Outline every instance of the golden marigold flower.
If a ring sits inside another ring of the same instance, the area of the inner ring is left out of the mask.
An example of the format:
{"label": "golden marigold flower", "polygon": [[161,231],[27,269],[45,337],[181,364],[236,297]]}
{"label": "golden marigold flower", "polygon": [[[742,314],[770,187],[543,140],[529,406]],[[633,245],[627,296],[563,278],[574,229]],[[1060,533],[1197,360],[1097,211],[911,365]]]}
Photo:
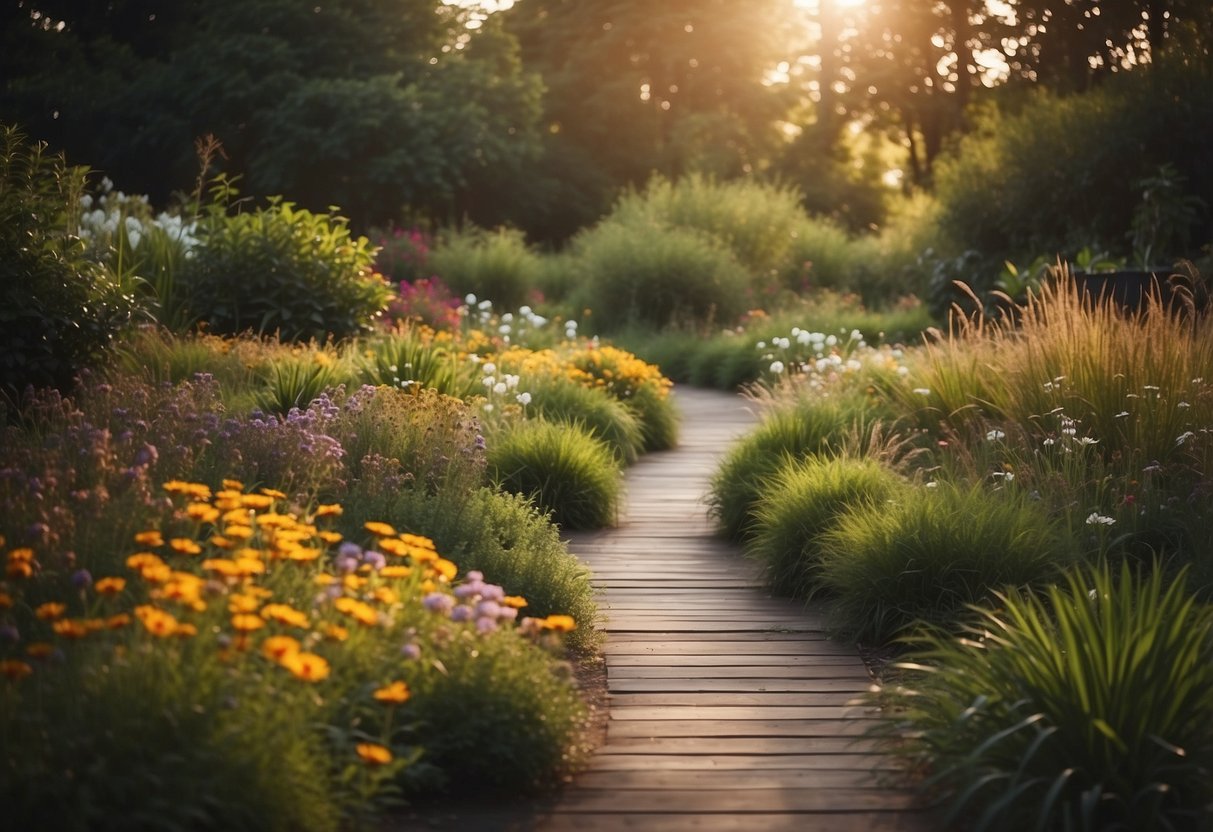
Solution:
{"label": "golden marigold flower", "polygon": [[343,539],[343,536],[339,533],[331,531],[321,531],[316,534],[322,541],[330,545],[338,543]]}
{"label": "golden marigold flower", "polygon": [[368,604],[348,597],[337,598],[333,606],[340,612],[354,619],[367,626],[373,626],[378,623],[378,612]]}
{"label": "golden marigold flower", "polygon": [[229,612],[234,614],[249,613],[253,613],[258,609],[260,602],[257,598],[250,595],[238,593],[234,593],[229,597],[228,606]]}
{"label": "golden marigold flower", "polygon": [[21,562],[31,563],[34,558],[34,549],[27,547],[21,547],[10,550],[7,554],[8,563]]}
{"label": "golden marigold flower", "polygon": [[38,606],[35,610],[35,616],[40,620],[52,620],[60,618],[66,610],[66,604],[55,602],[47,602]]}
{"label": "golden marigold flower", "polygon": [[298,562],[309,562],[317,559],[324,553],[320,550],[313,547],[309,547],[295,546],[287,551],[287,559]]}
{"label": "golden marigold flower", "polygon": [[63,619],[52,622],[52,629],[56,634],[69,639],[80,639],[87,635],[90,631],[89,627],[82,621],[77,619]]}
{"label": "golden marigold flower", "polygon": [[216,508],[207,503],[201,502],[189,503],[186,509],[186,513],[187,517],[198,522],[205,523],[214,523],[220,516],[220,511]]}
{"label": "golden marigold flower", "polygon": [[268,604],[260,611],[260,615],[267,620],[272,620],[290,626],[301,628],[307,628],[310,624],[308,616],[304,613],[286,604]]}
{"label": "golden marigold flower", "polygon": [[348,639],[349,633],[348,629],[339,625],[333,624],[328,624],[323,628],[322,632],[327,639],[339,642],[343,642]]}
{"label": "golden marigold flower", "polygon": [[237,614],[232,616],[231,622],[233,629],[239,632],[252,632],[265,626],[265,622],[260,617],[250,614]]}
{"label": "golden marigold flower", "polygon": [[502,602],[505,606],[520,609],[527,606],[529,604],[523,596],[505,596],[502,600]]}
{"label": "golden marigold flower", "polygon": [[262,644],[262,653],[268,658],[277,662],[282,662],[286,657],[300,652],[301,648],[299,641],[289,636],[278,635],[267,638]]}
{"label": "golden marigold flower", "polygon": [[106,618],[106,627],[111,630],[120,629],[130,624],[131,619],[130,615],[125,613],[120,613]]}
{"label": "golden marigold flower", "polygon": [[250,539],[253,535],[253,529],[246,525],[233,524],[226,527],[223,532],[224,536],[230,539],[241,541]]}
{"label": "golden marigold flower", "polygon": [[174,634],[181,638],[187,638],[196,636],[198,631],[196,626],[194,624],[186,622],[180,622],[177,626]]}
{"label": "golden marigold flower", "polygon": [[17,681],[33,673],[33,667],[23,661],[12,659],[0,661],[0,675],[2,675],[11,681]]}
{"label": "golden marigold flower", "polygon": [[379,587],[374,590],[373,597],[382,604],[391,605],[398,602],[399,598],[397,593],[387,587]]}
{"label": "golden marigold flower", "polygon": [[391,579],[405,578],[410,577],[413,571],[412,567],[397,565],[388,565],[379,570],[380,577]]}
{"label": "golden marigold flower", "polygon": [[364,528],[372,534],[381,537],[394,537],[397,533],[395,529],[389,524],[377,521],[369,521],[364,524]]}
{"label": "golden marigold flower", "polygon": [[204,561],[201,567],[205,570],[217,573],[223,577],[232,578],[242,577],[242,573],[236,562],[229,559],[221,558],[212,558]]}
{"label": "golden marigold flower", "polygon": [[343,514],[343,507],[339,504],[320,504],[315,510],[313,516],[317,518],[332,516],[339,516]]}
{"label": "golden marigold flower", "polygon": [[380,702],[393,705],[406,703],[411,695],[409,688],[406,682],[402,681],[395,681],[386,686],[376,690],[373,694],[374,699]]}
{"label": "golden marigold flower", "polygon": [[273,512],[256,516],[255,522],[260,527],[270,529],[291,529],[296,527],[297,523],[295,519],[289,515]]}
{"label": "golden marigold flower", "polygon": [[209,487],[203,484],[186,482],[178,480],[173,480],[163,484],[162,488],[169,493],[175,493],[185,495],[200,500],[206,500],[210,499],[211,491]]}
{"label": "golden marigold flower", "polygon": [[261,494],[274,499],[283,500],[287,499],[287,494],[279,490],[266,487],[260,489]]}
{"label": "golden marigold flower", "polygon": [[5,573],[8,578],[17,579],[30,578],[33,574],[33,567],[31,563],[27,561],[9,561],[6,565]]}
{"label": "golden marigold flower", "polygon": [[87,618],[80,621],[89,633],[98,632],[107,628],[107,619],[103,618]]}
{"label": "golden marigold flower", "polygon": [[448,560],[442,558],[438,558],[431,563],[431,567],[439,576],[440,580],[449,581],[455,577],[458,571],[457,565]]}
{"label": "golden marigold flower", "polygon": [[48,642],[33,642],[28,645],[26,649],[26,654],[34,658],[41,659],[46,658],[53,654],[55,650],[54,645]]}
{"label": "golden marigold flower", "polygon": [[147,546],[153,548],[157,548],[164,545],[164,541],[160,531],[156,530],[147,530],[134,534],[134,541],[141,546]]}
{"label": "golden marigold flower", "polygon": [[258,494],[245,494],[240,497],[239,504],[243,509],[262,510],[270,508],[273,504],[273,499],[269,496]]}
{"label": "golden marigold flower", "polygon": [[361,743],[356,746],[356,752],[360,759],[368,766],[378,766],[385,765],[391,762],[393,758],[392,752],[384,746],[372,743]]}
{"label": "golden marigold flower", "polygon": [[407,533],[403,533],[399,536],[403,542],[411,546],[430,551],[435,551],[436,547],[432,539],[424,536]]}
{"label": "golden marigold flower", "polygon": [[226,510],[220,515],[220,519],[226,524],[243,524],[247,523],[250,514],[244,507]]}
{"label": "golden marigold flower", "polygon": [[135,608],[135,614],[147,631],[156,636],[161,638],[173,635],[176,631],[178,624],[177,619],[170,614],[151,605],[140,605]]}
{"label": "golden marigold flower", "polygon": [[338,580],[335,576],[329,573],[320,573],[314,576],[313,581],[317,586],[326,587],[332,585]]}
{"label": "golden marigold flower", "polygon": [[243,491],[245,487],[243,483],[238,480],[229,478],[224,478],[222,481],[222,485],[225,490],[230,492],[234,491],[238,494]]}
{"label": "golden marigold flower", "polygon": [[251,585],[244,588],[245,594],[264,599],[267,599],[273,596],[273,591],[265,587]]}
{"label": "golden marigold flower", "polygon": [[0,609],[7,609],[13,607],[13,598],[7,593],[0,592]]}
{"label": "golden marigold flower", "polygon": [[342,584],[344,588],[351,591],[355,591],[360,589],[366,585],[367,579],[357,575],[352,574],[344,576],[342,580]]}
{"label": "golden marigold flower", "polygon": [[378,548],[383,552],[390,555],[402,557],[407,555],[410,549],[409,545],[398,539],[392,538],[384,538],[378,542]]}
{"label": "golden marigold flower", "polygon": [[116,595],[120,593],[125,589],[126,583],[125,579],[117,577],[107,577],[96,580],[94,588],[97,593],[103,595]]}
{"label": "golden marigold flower", "polygon": [[550,615],[540,621],[540,623],[543,628],[552,630],[558,632],[567,632],[576,628],[575,620],[571,616],[565,615]]}
{"label": "golden marigold flower", "polygon": [[299,652],[286,656],[282,661],[282,666],[289,670],[295,677],[305,681],[314,682],[322,680],[328,677],[330,670],[328,662],[322,657],[313,653],[305,652]]}

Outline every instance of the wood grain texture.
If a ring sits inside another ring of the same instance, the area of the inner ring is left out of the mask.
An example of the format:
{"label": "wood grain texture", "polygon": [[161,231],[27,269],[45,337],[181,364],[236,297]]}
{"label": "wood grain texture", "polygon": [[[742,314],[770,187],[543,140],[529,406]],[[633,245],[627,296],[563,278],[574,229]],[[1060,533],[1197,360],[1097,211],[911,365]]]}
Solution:
{"label": "wood grain texture", "polygon": [[917,832],[931,828],[914,808],[912,796],[892,781],[893,764],[864,733],[874,722],[874,713],[855,702],[873,681],[855,649],[829,639],[819,609],[769,595],[756,564],[745,559],[737,546],[716,537],[704,498],[721,454],[758,421],[740,396],[679,388],[673,395],[684,416],[679,448],[644,456],[626,475],[627,506],[617,528],[575,535],[570,546],[591,570],[604,620],[610,719],[605,742],[579,777],[537,817],[535,828],[547,832],[614,830],[797,832]]}

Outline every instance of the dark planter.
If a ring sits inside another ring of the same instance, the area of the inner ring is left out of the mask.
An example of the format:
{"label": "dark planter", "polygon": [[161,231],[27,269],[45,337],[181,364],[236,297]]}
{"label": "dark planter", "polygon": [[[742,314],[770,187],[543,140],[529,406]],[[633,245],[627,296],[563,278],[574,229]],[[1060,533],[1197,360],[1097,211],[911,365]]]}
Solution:
{"label": "dark planter", "polygon": [[1177,292],[1177,286],[1184,286],[1189,282],[1184,278],[1178,283],[1172,281],[1173,270],[1170,266],[1144,270],[1132,270],[1092,273],[1077,271],[1073,273],[1075,284],[1083,299],[1093,303],[1110,300],[1120,308],[1132,312],[1142,309],[1151,295],[1156,292],[1164,307],[1170,307],[1173,303],[1180,302],[1181,290]]}

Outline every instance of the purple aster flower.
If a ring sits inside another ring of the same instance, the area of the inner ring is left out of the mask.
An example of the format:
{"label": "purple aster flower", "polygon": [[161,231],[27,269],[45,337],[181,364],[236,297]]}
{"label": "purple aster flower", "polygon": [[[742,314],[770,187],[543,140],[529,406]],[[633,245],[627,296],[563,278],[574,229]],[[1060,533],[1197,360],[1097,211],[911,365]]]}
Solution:
{"label": "purple aster flower", "polygon": [[445,614],[450,612],[455,604],[455,599],[444,593],[438,592],[434,592],[425,596],[422,601],[423,606],[428,610],[432,612]]}
{"label": "purple aster flower", "polygon": [[459,622],[465,622],[470,620],[473,616],[473,612],[471,608],[466,606],[460,605],[451,610],[450,617],[452,621]]}
{"label": "purple aster flower", "polygon": [[90,572],[86,569],[80,569],[72,573],[70,580],[73,587],[77,589],[84,589],[92,585],[93,579]]}
{"label": "purple aster flower", "polygon": [[402,656],[406,659],[411,660],[416,660],[420,658],[421,654],[421,650],[419,646],[413,643],[407,643],[402,646],[400,651]]}
{"label": "purple aster flower", "polygon": [[501,606],[494,601],[487,600],[482,600],[476,606],[475,610],[478,617],[495,619],[500,616]]}
{"label": "purple aster flower", "polygon": [[370,565],[373,570],[377,571],[383,568],[386,564],[386,558],[382,553],[372,550],[367,550],[363,555],[363,563]]}
{"label": "purple aster flower", "polygon": [[497,621],[493,618],[485,617],[481,617],[476,620],[476,629],[481,635],[490,633],[498,629]]}

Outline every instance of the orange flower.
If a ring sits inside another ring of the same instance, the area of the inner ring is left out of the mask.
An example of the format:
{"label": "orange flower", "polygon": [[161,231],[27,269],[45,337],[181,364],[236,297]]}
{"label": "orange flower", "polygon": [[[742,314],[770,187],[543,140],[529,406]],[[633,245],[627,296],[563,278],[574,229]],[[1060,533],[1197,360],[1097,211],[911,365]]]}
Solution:
{"label": "orange flower", "polygon": [[339,516],[343,514],[343,509],[341,505],[337,504],[322,504],[317,507],[314,513],[314,517],[318,518],[330,516]]}
{"label": "orange flower", "polygon": [[367,626],[374,626],[378,621],[378,612],[368,604],[348,597],[337,598],[333,605],[340,612],[354,619]]}
{"label": "orange flower", "polygon": [[565,615],[550,615],[540,621],[541,627],[558,632],[567,632],[576,628],[575,620],[571,616]]}
{"label": "orange flower", "polygon": [[301,646],[297,640],[288,636],[277,635],[267,638],[262,644],[263,655],[276,662],[282,662],[289,656],[300,652]]}
{"label": "orange flower", "polygon": [[34,549],[26,547],[11,549],[6,556],[9,563],[20,562],[24,562],[29,563],[33,561],[34,557]]}
{"label": "orange flower", "polygon": [[26,649],[26,654],[34,658],[43,659],[48,657],[54,653],[55,649],[53,644],[46,642],[35,642],[28,645]]}
{"label": "orange flower", "polygon": [[17,681],[29,675],[33,672],[33,668],[28,664],[19,660],[5,660],[0,662],[0,674],[12,681]]}
{"label": "orange flower", "polygon": [[131,619],[129,615],[125,613],[119,613],[106,619],[106,625],[108,629],[120,629],[130,624]]}
{"label": "orange flower", "polygon": [[408,578],[412,573],[412,567],[393,565],[391,566],[386,566],[379,570],[380,577],[392,579],[399,578]]}
{"label": "orange flower", "polygon": [[13,607],[13,599],[8,593],[0,592],[0,609],[7,609]]}
{"label": "orange flower", "polygon": [[230,612],[234,614],[255,612],[261,603],[257,598],[250,595],[236,593],[229,596],[228,608]]}
{"label": "orange flower", "polygon": [[105,577],[97,580],[94,586],[97,593],[103,595],[116,595],[124,591],[126,583],[125,579],[116,577]]}
{"label": "orange flower", "polygon": [[323,628],[323,632],[326,638],[333,641],[342,642],[347,641],[350,632],[345,628],[339,625],[333,624],[328,624]]}
{"label": "orange flower", "polygon": [[201,502],[187,504],[186,511],[187,517],[198,522],[205,523],[213,523],[219,518],[220,514],[219,510],[207,503]]}
{"label": "orange flower", "polygon": [[48,602],[40,605],[35,609],[35,616],[40,620],[54,620],[60,618],[66,610],[65,604],[54,602]]}
{"label": "orange flower", "polygon": [[341,542],[343,536],[339,533],[331,531],[320,531],[317,535],[322,541],[331,545]]}
{"label": "orange flower", "polygon": [[238,480],[227,478],[222,479],[222,485],[225,490],[234,491],[238,493],[244,491],[244,484]]}
{"label": "orange flower", "polygon": [[328,662],[322,657],[313,653],[305,652],[299,652],[286,656],[282,661],[282,666],[289,670],[295,677],[304,681],[315,682],[322,680],[328,677],[330,670]]}
{"label": "orange flower", "polygon": [[160,531],[156,530],[147,530],[135,534],[134,538],[135,542],[142,546],[147,546],[153,548],[157,548],[164,545],[164,541]]}
{"label": "orange flower", "polygon": [[240,632],[252,632],[265,626],[265,622],[260,617],[249,614],[237,614],[232,617],[231,622],[233,628]]}
{"label": "orange flower", "polygon": [[260,489],[262,495],[275,499],[283,500],[287,499],[287,495],[282,491],[270,488],[264,487]]}
{"label": "orange flower", "polygon": [[148,632],[155,636],[162,638],[170,636],[176,632],[178,625],[177,619],[170,614],[151,605],[140,605],[135,608],[135,614]]}
{"label": "orange flower", "polygon": [[6,565],[5,573],[8,578],[17,579],[28,578],[32,576],[34,570],[32,564],[28,561],[16,561],[10,560]]}
{"label": "orange flower", "polygon": [[394,537],[397,533],[395,529],[390,525],[386,523],[375,521],[369,521],[364,524],[364,528],[372,534],[381,537]]}
{"label": "orange flower", "polygon": [[90,632],[90,628],[83,621],[75,619],[61,619],[53,622],[52,626],[53,630],[56,634],[69,639],[79,639],[84,637]]}
{"label": "orange flower", "polygon": [[367,766],[378,766],[385,765],[391,762],[393,758],[392,752],[387,748],[381,745],[370,743],[361,743],[356,746],[356,753]]}
{"label": "orange flower", "polygon": [[373,597],[379,602],[385,605],[391,605],[397,603],[399,597],[397,593],[387,587],[377,587],[373,593]]}
{"label": "orange flower", "polygon": [[269,496],[262,494],[245,494],[240,499],[240,503],[242,507],[250,509],[259,510],[267,509],[271,507],[273,503],[273,499]]}
{"label": "orange flower", "polygon": [[431,563],[431,568],[438,573],[440,580],[449,581],[455,577],[458,571],[457,565],[448,560],[442,558],[438,558]]}
{"label": "orange flower", "polygon": [[521,596],[505,596],[502,600],[502,602],[505,606],[519,609],[528,605],[528,604],[525,598]]}
{"label": "orange flower", "polygon": [[286,604],[268,604],[261,610],[260,615],[267,620],[272,620],[285,625],[300,628],[307,628],[310,623],[308,616],[304,613]]}
{"label": "orange flower", "polygon": [[199,500],[207,500],[211,497],[211,492],[210,488],[203,484],[186,482],[177,480],[173,480],[163,484],[163,489],[170,493],[176,493],[186,495]]}
{"label": "orange flower", "polygon": [[176,552],[180,554],[193,555],[201,554],[202,547],[193,540],[189,538],[174,538],[169,541],[169,546]]}
{"label": "orange flower", "polygon": [[395,681],[384,687],[374,691],[373,696],[377,701],[387,704],[392,705],[402,704],[408,701],[411,695],[410,691],[406,682],[402,681]]}

